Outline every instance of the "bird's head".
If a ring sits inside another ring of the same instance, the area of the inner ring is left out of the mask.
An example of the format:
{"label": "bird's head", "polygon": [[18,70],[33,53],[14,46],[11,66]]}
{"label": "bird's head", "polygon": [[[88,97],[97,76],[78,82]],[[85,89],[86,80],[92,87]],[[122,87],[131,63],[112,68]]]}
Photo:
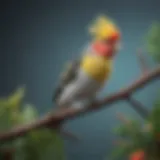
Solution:
{"label": "bird's head", "polygon": [[93,46],[97,52],[97,54],[98,54],[106,58],[110,59],[114,57],[117,52],[118,48],[119,50],[120,38],[120,31],[116,25],[108,18],[107,18],[104,16],[99,16],[94,23],[89,29],[90,32],[93,37],[94,41],[93,42]]}

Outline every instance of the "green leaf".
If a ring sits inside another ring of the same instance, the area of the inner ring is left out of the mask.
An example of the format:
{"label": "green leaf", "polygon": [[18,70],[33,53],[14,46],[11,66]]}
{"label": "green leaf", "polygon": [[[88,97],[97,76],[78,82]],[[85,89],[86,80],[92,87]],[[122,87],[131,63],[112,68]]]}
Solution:
{"label": "green leaf", "polygon": [[21,114],[21,123],[24,124],[31,123],[37,119],[38,118],[38,114],[36,110],[32,105],[26,104],[25,106],[24,104],[24,109],[22,110],[20,114]]}
{"label": "green leaf", "polygon": [[25,92],[24,88],[18,88],[16,91],[6,98],[1,98],[0,101],[0,129],[8,129],[12,127],[16,124],[19,119],[20,114],[19,111],[22,100],[24,96],[24,90]]}
{"label": "green leaf", "polygon": [[160,115],[159,117],[160,113],[160,100],[159,99],[155,102],[154,107],[149,118],[150,123],[152,124],[153,129],[155,133],[160,133]]}
{"label": "green leaf", "polygon": [[157,22],[155,23],[151,26],[149,30],[146,39],[147,37],[147,47],[150,54],[156,61],[160,62],[160,23]]}
{"label": "green leaf", "polygon": [[120,143],[120,144],[113,154],[115,157],[120,158],[128,152],[128,154],[132,152],[136,151],[140,149],[145,150],[147,154],[148,160],[154,160],[152,159],[158,160],[160,156],[159,151],[159,146],[157,143],[157,137],[154,137],[160,134],[160,99],[156,99],[158,100],[156,101],[149,117],[144,123],[144,125],[147,125],[148,123],[152,125],[152,127],[151,129],[147,131],[143,130],[140,122],[138,121],[134,121],[132,120],[129,125],[123,125],[116,128],[115,133],[120,136],[129,141],[127,148],[125,147]]}
{"label": "green leaf", "polygon": [[5,106],[7,105],[7,98],[0,98],[0,109]]}
{"label": "green leaf", "polygon": [[[14,160],[34,160],[32,159],[41,160],[65,160],[64,146],[62,138],[56,130],[42,129],[38,129],[28,133],[28,134],[22,137],[10,142],[0,144],[0,147],[6,147],[15,148],[16,152],[15,155]],[[15,125],[31,123],[36,120],[38,119],[38,113],[35,107],[29,104],[22,105],[22,101],[24,96],[24,88],[19,88],[19,89],[7,98],[1,98],[0,101],[0,130],[7,130],[11,128]],[[19,107],[23,107],[22,109]]]}
{"label": "green leaf", "polygon": [[7,109],[9,108],[3,108],[3,110],[1,110],[0,119],[0,130],[6,130],[10,129],[13,125],[12,117],[11,112]]}
{"label": "green leaf", "polygon": [[[22,147],[20,148],[24,148],[18,153],[22,156],[26,155],[25,160],[32,160],[33,158],[39,160],[63,160],[65,159],[64,154],[63,141],[58,132],[49,130],[47,129],[39,130],[38,130],[30,132],[26,137],[25,141],[25,145]],[[15,160],[19,160],[21,159],[17,159]]]}
{"label": "green leaf", "polygon": [[18,110],[25,95],[25,89],[26,88],[23,87],[19,88],[8,97],[8,105],[10,109],[14,110]]}
{"label": "green leaf", "polygon": [[138,134],[141,129],[141,124],[140,126],[139,122],[132,120],[131,119],[130,124],[126,125],[122,125],[116,128],[114,131],[117,135],[124,137],[133,138],[137,132]]}
{"label": "green leaf", "polygon": [[64,148],[64,144],[62,139],[60,135],[58,133],[54,133],[54,135],[56,139],[55,140],[55,144],[57,144],[53,146],[55,147],[53,147],[56,154],[56,159],[60,160],[64,160],[65,158]]}
{"label": "green leaf", "polygon": [[111,152],[110,160],[117,160],[121,158],[123,158],[127,155],[130,154],[131,150],[129,146],[124,147],[126,146],[122,146],[120,147],[116,147],[112,153]]}
{"label": "green leaf", "polygon": [[130,143],[127,143],[127,147],[123,147],[125,146],[122,144],[119,145],[117,150],[116,153],[117,158],[119,158],[124,154],[125,156],[127,152],[128,154],[135,151],[139,149],[146,149],[146,145],[147,146],[153,141],[153,137],[152,133],[148,132],[143,132],[142,129],[141,123],[137,121],[132,120],[131,122],[130,120],[130,124],[126,125],[119,126],[115,131],[116,134],[126,139]]}

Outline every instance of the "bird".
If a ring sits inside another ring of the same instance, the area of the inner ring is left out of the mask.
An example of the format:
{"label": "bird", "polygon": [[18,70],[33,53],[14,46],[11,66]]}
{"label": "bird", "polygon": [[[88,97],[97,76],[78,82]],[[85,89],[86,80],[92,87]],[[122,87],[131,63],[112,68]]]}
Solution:
{"label": "bird", "polygon": [[52,101],[56,103],[58,107],[63,108],[70,107],[83,109],[90,105],[96,101],[98,95],[109,79],[113,70],[114,59],[117,54],[119,50],[120,43],[121,37],[121,33],[119,28],[108,16],[102,15],[98,15],[89,27],[89,32],[91,36],[91,41],[90,41],[88,49],[86,49],[80,57],[76,59],[69,62],[65,69],[62,73],[59,78],[59,82],[54,92],[52,97]]}

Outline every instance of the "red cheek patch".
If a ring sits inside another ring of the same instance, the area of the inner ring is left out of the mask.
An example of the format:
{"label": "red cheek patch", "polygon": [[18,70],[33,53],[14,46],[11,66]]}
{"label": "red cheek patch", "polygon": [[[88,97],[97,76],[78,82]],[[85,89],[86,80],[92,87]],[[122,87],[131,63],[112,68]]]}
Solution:
{"label": "red cheek patch", "polygon": [[93,49],[95,50],[98,55],[109,57],[112,56],[112,47],[108,45],[101,43],[96,43],[92,45]]}

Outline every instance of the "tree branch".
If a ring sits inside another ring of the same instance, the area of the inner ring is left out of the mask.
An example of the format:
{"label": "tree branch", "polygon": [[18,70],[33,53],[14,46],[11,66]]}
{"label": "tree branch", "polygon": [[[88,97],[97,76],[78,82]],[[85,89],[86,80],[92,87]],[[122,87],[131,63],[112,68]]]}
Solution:
{"label": "tree branch", "polygon": [[5,141],[13,139],[23,135],[32,130],[35,129],[42,127],[46,127],[47,125],[52,124],[56,127],[59,125],[60,125],[65,121],[67,120],[83,114],[86,113],[90,112],[103,108],[103,106],[109,107],[109,104],[111,104],[118,101],[127,99],[128,97],[136,91],[143,88],[146,84],[159,77],[160,77],[160,67],[158,67],[152,71],[149,72],[144,75],[127,87],[103,99],[96,102],[92,105],[87,108],[80,109],[76,108],[72,108],[58,109],[56,111],[45,116],[41,119],[30,124],[14,128],[11,130],[7,132],[0,133],[0,141]]}

